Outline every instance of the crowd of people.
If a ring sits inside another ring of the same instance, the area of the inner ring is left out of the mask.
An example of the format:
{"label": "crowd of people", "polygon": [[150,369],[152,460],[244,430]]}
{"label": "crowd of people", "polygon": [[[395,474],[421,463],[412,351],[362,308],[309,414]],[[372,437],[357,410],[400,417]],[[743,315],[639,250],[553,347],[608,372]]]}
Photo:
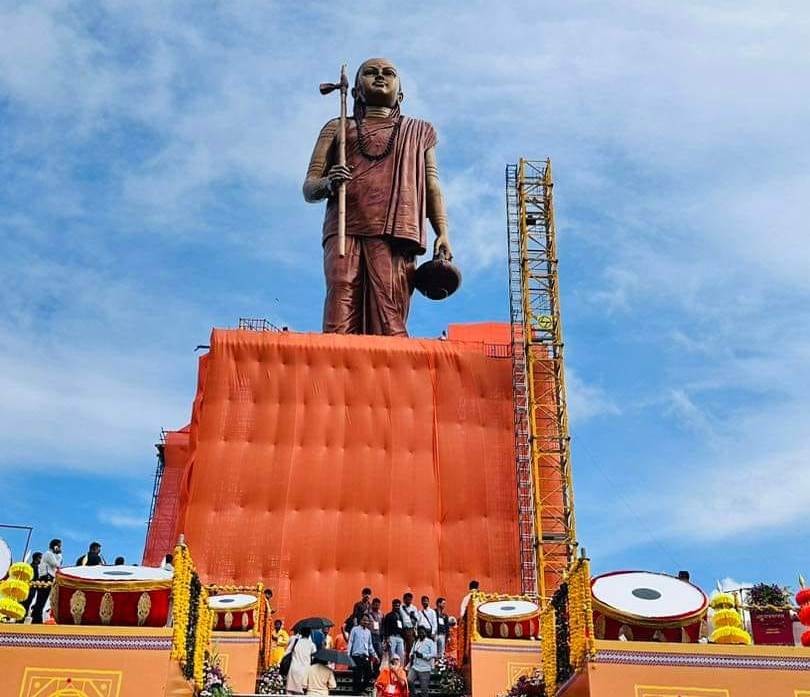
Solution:
{"label": "crowd of people", "polygon": [[[51,588],[48,584],[54,581],[57,570],[63,567],[62,539],[54,538],[49,543],[48,550],[44,552],[34,551],[29,562],[33,573],[32,582],[43,582],[32,587],[27,598],[21,602],[26,612],[26,618],[22,621],[27,621],[30,617],[31,624],[42,624],[44,612],[50,593]],[[87,551],[76,559],[75,566],[93,566],[108,565],[102,553],[102,545],[95,541],[90,543]],[[168,553],[160,566],[172,572],[172,555]],[[121,556],[116,556],[112,565],[119,566],[126,564],[125,558]]]}
{"label": "crowd of people", "polygon": [[[445,656],[456,619],[446,613],[446,598],[438,597],[433,604],[429,596],[421,595],[419,604],[414,603],[414,593],[407,592],[391,601],[390,611],[383,612],[381,599],[373,596],[371,588],[362,588],[360,599],[354,605],[350,616],[332,634],[321,629],[300,628],[292,639],[280,620],[275,620],[272,642],[271,662],[284,665],[283,660],[288,656],[286,684],[288,694],[310,694],[327,695],[329,689],[335,687],[333,654],[329,649],[351,656],[353,694],[364,694],[373,683],[378,697],[405,697],[410,694],[428,697],[430,680],[437,659]],[[471,593],[479,588],[478,581],[470,581],[468,594],[462,600],[460,616],[464,615]]]}

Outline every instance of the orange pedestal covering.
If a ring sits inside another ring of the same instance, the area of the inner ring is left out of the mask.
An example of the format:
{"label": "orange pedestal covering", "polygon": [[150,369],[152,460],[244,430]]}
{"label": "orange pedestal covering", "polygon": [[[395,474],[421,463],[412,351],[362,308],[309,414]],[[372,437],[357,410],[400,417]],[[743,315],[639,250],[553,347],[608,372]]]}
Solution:
{"label": "orange pedestal covering", "polygon": [[206,582],[252,584],[261,578],[275,593],[274,603],[288,620],[312,614],[344,619],[366,584],[387,602],[410,588],[417,595],[447,595],[452,612],[474,576],[485,589],[519,593],[516,493],[513,450],[513,416],[510,359],[488,356],[476,344],[398,338],[213,330],[210,353],[201,362],[177,532],[185,532],[196,566]]}

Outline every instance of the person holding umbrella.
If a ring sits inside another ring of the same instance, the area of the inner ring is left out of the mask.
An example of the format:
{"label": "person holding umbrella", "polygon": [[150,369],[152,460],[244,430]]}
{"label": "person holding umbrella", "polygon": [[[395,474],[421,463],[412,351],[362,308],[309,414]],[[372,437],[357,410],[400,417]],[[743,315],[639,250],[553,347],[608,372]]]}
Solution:
{"label": "person holding umbrella", "polygon": [[307,627],[299,627],[297,634],[289,644],[284,656],[291,655],[287,677],[286,688],[288,694],[303,694],[306,687],[311,660],[316,651],[315,645],[310,638],[311,629]]}

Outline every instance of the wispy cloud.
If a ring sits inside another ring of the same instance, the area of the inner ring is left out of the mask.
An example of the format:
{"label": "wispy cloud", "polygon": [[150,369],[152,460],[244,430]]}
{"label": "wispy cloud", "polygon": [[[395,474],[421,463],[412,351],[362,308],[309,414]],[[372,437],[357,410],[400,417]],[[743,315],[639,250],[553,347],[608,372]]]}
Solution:
{"label": "wispy cloud", "polygon": [[129,514],[125,512],[120,512],[107,509],[102,509],[98,514],[98,520],[100,523],[112,526],[116,528],[145,528],[147,522],[142,517],[136,514]]}

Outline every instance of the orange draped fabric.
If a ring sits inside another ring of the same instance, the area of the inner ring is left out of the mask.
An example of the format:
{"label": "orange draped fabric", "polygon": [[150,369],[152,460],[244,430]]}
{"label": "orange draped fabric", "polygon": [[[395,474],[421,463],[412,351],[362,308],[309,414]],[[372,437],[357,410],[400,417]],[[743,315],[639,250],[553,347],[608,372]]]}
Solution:
{"label": "orange draped fabric", "polygon": [[347,616],[362,587],[369,585],[385,602],[405,591],[447,597],[450,608],[458,605],[470,578],[480,579],[483,588],[507,593],[520,592],[510,360],[490,357],[464,343],[382,337],[214,330],[201,373],[192,417],[189,460],[186,467],[177,532],[184,532],[198,570],[206,582],[248,584],[261,580],[275,592],[274,603],[289,625],[304,615],[324,615],[338,622]]}

